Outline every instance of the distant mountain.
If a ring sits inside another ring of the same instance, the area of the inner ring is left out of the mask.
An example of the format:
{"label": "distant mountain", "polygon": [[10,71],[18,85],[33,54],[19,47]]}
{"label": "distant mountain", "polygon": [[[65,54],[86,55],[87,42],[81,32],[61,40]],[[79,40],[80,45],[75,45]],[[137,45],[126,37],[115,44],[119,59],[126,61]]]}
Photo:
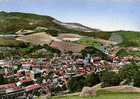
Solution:
{"label": "distant mountain", "polygon": [[78,23],[65,23],[58,21],[56,20],[58,19],[55,19],[49,16],[40,15],[28,13],[11,12],[0,12],[0,33],[13,33],[19,30],[24,29],[32,30],[35,29],[35,28],[41,26],[39,27],[44,27],[52,30],[56,30],[60,32],[97,32],[101,30],[95,29],[93,29],[85,26]]}
{"label": "distant mountain", "polygon": [[61,22],[57,20],[53,20],[54,23],[55,21],[55,23],[65,27],[65,28],[72,29],[77,31],[90,32],[97,32],[102,31],[98,29],[94,29],[83,25],[79,23],[67,23]]}

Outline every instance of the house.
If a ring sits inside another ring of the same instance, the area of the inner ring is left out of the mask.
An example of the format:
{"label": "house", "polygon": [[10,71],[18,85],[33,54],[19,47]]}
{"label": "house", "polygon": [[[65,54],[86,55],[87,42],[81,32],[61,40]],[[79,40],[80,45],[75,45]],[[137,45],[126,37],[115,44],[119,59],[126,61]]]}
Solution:
{"label": "house", "polygon": [[18,96],[22,96],[24,93],[25,92],[24,89],[21,88],[15,85],[17,84],[13,83],[10,83],[8,84],[0,85],[0,99],[14,99]]}
{"label": "house", "polygon": [[42,87],[38,84],[35,84],[25,87],[25,89],[27,92],[31,92],[31,91],[40,89]]}

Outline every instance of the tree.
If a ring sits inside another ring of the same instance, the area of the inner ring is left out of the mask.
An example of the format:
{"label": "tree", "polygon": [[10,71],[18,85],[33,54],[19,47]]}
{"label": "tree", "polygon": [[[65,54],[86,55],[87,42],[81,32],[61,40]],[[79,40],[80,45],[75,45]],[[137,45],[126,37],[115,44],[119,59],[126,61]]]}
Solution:
{"label": "tree", "polygon": [[134,79],[134,86],[136,87],[140,87],[140,71],[139,71],[135,74]]}
{"label": "tree", "polygon": [[7,79],[5,78],[4,77],[1,73],[0,76],[0,85],[8,83]]}
{"label": "tree", "polygon": [[56,30],[46,30],[47,33],[53,36],[58,36],[58,31]]}
{"label": "tree", "polygon": [[134,63],[132,64],[123,66],[119,71],[120,78],[123,80],[126,80],[127,83],[131,83],[134,79],[135,76],[138,71],[139,73],[139,66],[138,66]]}
{"label": "tree", "polygon": [[99,83],[100,83],[99,75],[94,73],[92,73],[86,76],[86,80],[85,85],[91,87],[94,85],[95,85]]}
{"label": "tree", "polygon": [[102,87],[116,86],[119,85],[121,80],[120,79],[119,75],[116,73],[112,71],[106,70],[102,72],[101,77],[101,82],[103,82]]}
{"label": "tree", "polygon": [[36,82],[40,84],[42,83],[43,79],[43,77],[37,77],[36,79],[38,80]]}
{"label": "tree", "polygon": [[109,56],[100,50],[92,46],[88,46],[90,47],[86,47],[83,51],[82,49],[81,53],[84,57],[85,55],[86,57],[87,53],[93,56],[99,56],[106,60],[110,59],[109,58]]}
{"label": "tree", "polygon": [[116,54],[118,56],[123,57],[129,55],[129,53],[124,49],[119,50]]}
{"label": "tree", "polygon": [[68,87],[70,91],[71,92],[82,91],[80,90],[84,87],[85,83],[85,77],[83,76],[75,76],[77,77],[72,77],[69,82],[68,85]]}

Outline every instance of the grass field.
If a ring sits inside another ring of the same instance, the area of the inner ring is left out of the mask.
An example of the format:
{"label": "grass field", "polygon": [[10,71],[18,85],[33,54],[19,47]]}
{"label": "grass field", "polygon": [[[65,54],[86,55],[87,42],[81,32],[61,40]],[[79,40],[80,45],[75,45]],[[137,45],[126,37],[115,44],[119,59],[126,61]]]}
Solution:
{"label": "grass field", "polygon": [[115,32],[118,34],[123,38],[123,43],[119,45],[126,47],[132,46],[139,47],[140,45],[140,38],[139,40],[140,36],[140,33],[138,32]]}
{"label": "grass field", "polygon": [[120,50],[117,54],[118,56],[123,57],[131,55],[132,56],[140,57],[140,51],[128,51],[121,49],[123,50]]}
{"label": "grass field", "polygon": [[6,46],[11,47],[15,47],[22,46],[26,43],[12,39],[6,39],[0,38],[0,46],[8,47]]}
{"label": "grass field", "polygon": [[140,99],[140,94],[103,94],[93,97],[87,97],[73,96],[63,96],[57,97],[53,97],[50,99]]}
{"label": "grass field", "polygon": [[93,38],[88,37],[84,37],[82,38],[77,42],[80,44],[82,44],[88,46],[92,46],[98,48],[102,47],[101,46],[99,42],[98,42]]}

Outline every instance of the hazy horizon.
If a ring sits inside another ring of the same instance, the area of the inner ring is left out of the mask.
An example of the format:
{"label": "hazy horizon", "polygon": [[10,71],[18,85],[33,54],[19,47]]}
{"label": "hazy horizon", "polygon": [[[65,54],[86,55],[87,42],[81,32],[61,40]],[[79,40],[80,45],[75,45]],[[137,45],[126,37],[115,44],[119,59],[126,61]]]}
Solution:
{"label": "hazy horizon", "polygon": [[31,13],[45,15],[51,16],[63,22],[69,22],[80,23],[89,27],[94,28],[95,28],[107,31],[122,30],[127,30],[140,31],[140,21],[139,19],[140,15],[139,10],[140,12],[140,0],[68,0],[70,1],[62,0],[0,0],[0,11],[17,12]]}

